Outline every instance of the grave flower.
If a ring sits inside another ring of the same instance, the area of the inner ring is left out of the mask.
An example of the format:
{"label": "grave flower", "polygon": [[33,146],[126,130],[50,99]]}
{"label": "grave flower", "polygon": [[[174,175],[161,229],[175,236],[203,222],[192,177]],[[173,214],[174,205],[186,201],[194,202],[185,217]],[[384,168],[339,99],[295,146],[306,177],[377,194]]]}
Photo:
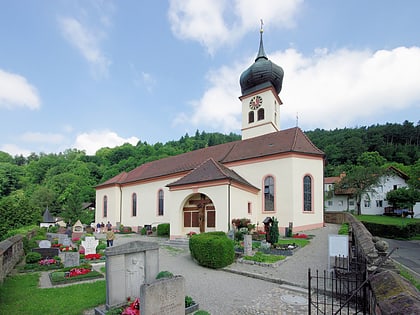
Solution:
{"label": "grave flower", "polygon": [[85,255],[85,259],[88,260],[92,260],[101,259],[101,254],[97,253],[99,254],[91,254]]}
{"label": "grave flower", "polygon": [[39,261],[39,265],[51,265],[56,264],[57,261],[54,259],[43,259]]}
{"label": "grave flower", "polygon": [[136,298],[129,306],[125,308],[121,314],[122,315],[140,315],[140,303],[139,298]]}
{"label": "grave flower", "polygon": [[74,268],[70,270],[68,274],[65,275],[68,277],[73,277],[83,275],[88,273],[91,272],[91,269],[85,268]]}

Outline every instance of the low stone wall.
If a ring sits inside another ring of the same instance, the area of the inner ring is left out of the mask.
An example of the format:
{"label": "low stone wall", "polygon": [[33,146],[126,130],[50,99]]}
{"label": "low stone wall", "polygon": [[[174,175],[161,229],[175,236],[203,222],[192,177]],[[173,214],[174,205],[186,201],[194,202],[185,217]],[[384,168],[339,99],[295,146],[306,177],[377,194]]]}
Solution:
{"label": "low stone wall", "polygon": [[24,255],[23,242],[23,235],[16,235],[1,242],[0,243],[0,283],[2,283],[7,275],[12,271],[15,266],[21,259]]}
{"label": "low stone wall", "polygon": [[[353,245],[366,260],[370,277],[370,285],[372,297],[370,303],[375,315],[396,314],[420,314],[420,293],[412,284],[398,274],[398,269],[392,261],[388,260],[378,269],[378,265],[386,253],[378,250],[378,248],[388,250],[386,244],[381,243],[379,239],[372,236],[362,223],[349,213],[337,213],[338,218],[332,218],[335,224],[335,220],[349,223],[352,236]],[[329,218],[334,217],[331,214]]]}

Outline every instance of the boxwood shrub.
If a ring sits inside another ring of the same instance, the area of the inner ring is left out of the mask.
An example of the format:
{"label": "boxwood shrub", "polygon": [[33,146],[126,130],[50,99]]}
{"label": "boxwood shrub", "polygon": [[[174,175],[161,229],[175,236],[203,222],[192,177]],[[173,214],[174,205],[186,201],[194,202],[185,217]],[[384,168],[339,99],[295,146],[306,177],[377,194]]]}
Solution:
{"label": "boxwood shrub", "polygon": [[160,236],[169,236],[170,230],[170,224],[168,223],[162,223],[157,226],[157,235]]}
{"label": "boxwood shrub", "polygon": [[191,236],[189,242],[189,248],[192,256],[200,265],[215,269],[226,267],[234,262],[235,255],[234,248],[234,242],[226,236],[225,232],[210,232],[193,235]]}

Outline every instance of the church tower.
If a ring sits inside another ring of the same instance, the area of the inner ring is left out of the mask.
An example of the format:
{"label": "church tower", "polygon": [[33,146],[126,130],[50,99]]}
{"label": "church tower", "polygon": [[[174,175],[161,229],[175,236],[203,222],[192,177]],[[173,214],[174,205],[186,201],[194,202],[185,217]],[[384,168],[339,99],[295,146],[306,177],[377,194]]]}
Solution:
{"label": "church tower", "polygon": [[282,68],[269,60],[265,53],[263,45],[263,29],[261,23],[260,36],[260,43],[257,57],[252,65],[241,74],[240,81],[242,96],[239,97],[242,103],[242,140],[259,136],[280,130],[279,120],[280,118],[280,106],[282,103],[278,95],[281,91],[284,72]]}

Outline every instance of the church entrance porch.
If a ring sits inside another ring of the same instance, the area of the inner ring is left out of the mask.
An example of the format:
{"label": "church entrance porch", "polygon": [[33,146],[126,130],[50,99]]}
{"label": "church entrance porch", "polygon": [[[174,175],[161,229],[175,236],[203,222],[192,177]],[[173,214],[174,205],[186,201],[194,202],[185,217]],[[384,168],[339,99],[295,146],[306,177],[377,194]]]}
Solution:
{"label": "church entrance porch", "polygon": [[191,232],[202,233],[215,230],[215,218],[216,213],[215,208],[212,201],[209,197],[204,194],[194,194],[186,201],[183,210],[183,226],[186,233]]}

